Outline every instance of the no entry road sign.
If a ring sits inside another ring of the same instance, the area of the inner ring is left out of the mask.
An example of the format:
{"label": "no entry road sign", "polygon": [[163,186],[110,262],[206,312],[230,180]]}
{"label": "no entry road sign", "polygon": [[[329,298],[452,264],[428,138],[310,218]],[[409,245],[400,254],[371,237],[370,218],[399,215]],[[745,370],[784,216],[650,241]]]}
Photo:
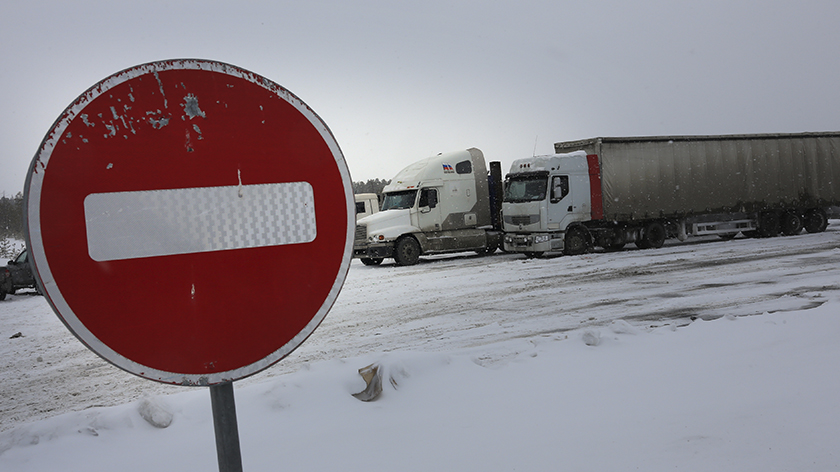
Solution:
{"label": "no entry road sign", "polygon": [[313,332],[337,298],[350,264],[355,214],[351,179],[339,146],[323,121],[294,94],[266,78],[228,64],[201,60],[171,60],[135,66],[106,78],[83,94],[63,112],[43,141],[31,165],[26,184],[27,243],[45,296],[69,329],[91,349],[120,368],[149,379],[181,385],[213,385],[236,380],[262,370],[287,355]]}

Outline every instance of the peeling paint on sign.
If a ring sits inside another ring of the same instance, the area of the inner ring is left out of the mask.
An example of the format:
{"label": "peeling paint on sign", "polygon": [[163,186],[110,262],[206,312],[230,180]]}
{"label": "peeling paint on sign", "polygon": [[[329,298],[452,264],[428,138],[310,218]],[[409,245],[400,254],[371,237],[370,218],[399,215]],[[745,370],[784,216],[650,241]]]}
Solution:
{"label": "peeling paint on sign", "polygon": [[184,109],[185,107],[185,112],[190,119],[192,119],[199,115],[202,118],[206,118],[205,114],[199,107],[198,103],[198,99],[194,94],[189,94],[184,97],[185,102]]}

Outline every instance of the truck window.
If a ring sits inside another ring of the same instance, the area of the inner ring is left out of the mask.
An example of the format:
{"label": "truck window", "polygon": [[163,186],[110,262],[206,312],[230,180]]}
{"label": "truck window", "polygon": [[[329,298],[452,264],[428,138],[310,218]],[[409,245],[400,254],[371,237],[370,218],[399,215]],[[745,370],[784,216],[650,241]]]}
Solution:
{"label": "truck window", "polygon": [[363,213],[365,212],[365,202],[361,201],[363,202],[356,202],[356,214]]}
{"label": "truck window", "polygon": [[404,191],[392,192],[384,194],[383,202],[381,208],[382,211],[393,209],[407,209],[413,207],[416,199],[417,190],[406,190]]}
{"label": "truck window", "polygon": [[545,199],[548,180],[547,174],[532,174],[510,177],[508,178],[505,184],[504,202],[518,202],[539,201]]}
{"label": "truck window", "polygon": [[436,208],[438,199],[437,189],[431,188],[426,188],[421,190],[420,198],[419,200],[418,207],[422,208],[423,207]]}
{"label": "truck window", "polygon": [[455,169],[457,174],[468,174],[472,173],[472,165],[471,161],[467,160],[468,161],[463,161],[456,164]]}
{"label": "truck window", "polygon": [[569,177],[564,175],[562,176],[554,176],[552,179],[552,197],[551,202],[556,203],[563,199],[569,192]]}

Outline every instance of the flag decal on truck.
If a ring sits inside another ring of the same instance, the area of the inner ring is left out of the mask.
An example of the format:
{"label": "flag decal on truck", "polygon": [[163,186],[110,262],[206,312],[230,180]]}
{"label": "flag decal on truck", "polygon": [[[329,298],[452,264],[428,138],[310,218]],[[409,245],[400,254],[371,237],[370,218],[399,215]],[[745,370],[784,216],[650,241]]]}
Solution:
{"label": "flag decal on truck", "polygon": [[453,173],[455,172],[453,166],[444,163],[442,165],[444,173]]}

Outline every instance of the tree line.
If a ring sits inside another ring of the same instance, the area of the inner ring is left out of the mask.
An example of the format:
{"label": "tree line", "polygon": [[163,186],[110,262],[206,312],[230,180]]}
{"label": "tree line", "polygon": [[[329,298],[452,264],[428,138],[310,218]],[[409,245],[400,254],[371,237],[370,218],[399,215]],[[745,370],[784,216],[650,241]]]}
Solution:
{"label": "tree line", "polygon": [[18,192],[14,197],[7,197],[4,192],[0,198],[0,239],[10,238],[19,239],[24,239],[23,203],[24,201],[22,192]]}
{"label": "tree line", "polygon": [[378,178],[376,179],[371,179],[364,181],[353,182],[353,186],[354,194],[367,193],[374,193],[381,197],[383,188],[390,183],[390,180],[383,180]]}

